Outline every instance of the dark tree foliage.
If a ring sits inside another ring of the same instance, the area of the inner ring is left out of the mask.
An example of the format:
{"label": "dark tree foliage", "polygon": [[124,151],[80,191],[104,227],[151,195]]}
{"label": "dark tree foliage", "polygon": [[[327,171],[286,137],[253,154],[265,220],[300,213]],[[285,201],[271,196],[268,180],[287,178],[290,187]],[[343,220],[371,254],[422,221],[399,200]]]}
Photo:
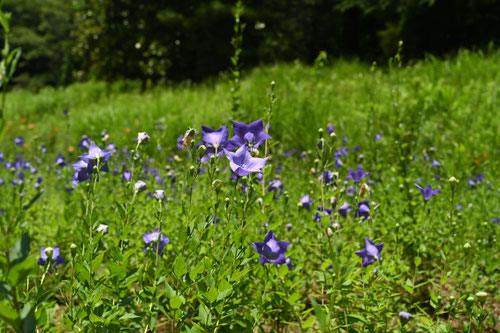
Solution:
{"label": "dark tree foliage", "polygon": [[[232,15],[236,0],[72,0],[7,0],[6,9],[13,12],[13,44],[23,47],[23,57],[20,61],[18,82],[39,82],[35,84],[64,84],[73,79],[130,79],[142,81],[144,85],[189,79],[198,80],[228,70],[233,52],[231,42],[234,20]],[[243,52],[240,60],[245,68],[262,63],[299,60],[311,64],[322,50],[330,56],[354,56],[370,62],[376,60],[383,62],[395,53],[399,40],[404,40],[404,59],[424,56],[429,53],[438,55],[450,53],[460,47],[483,47],[489,43],[500,41],[500,1],[491,0],[245,0],[242,19],[246,26],[243,37]]]}
{"label": "dark tree foliage", "polygon": [[75,40],[70,36],[73,28],[73,9],[70,0],[7,0],[4,7],[5,12],[12,12],[10,44],[15,47],[21,47],[23,51],[14,79],[15,83],[37,89],[44,85],[59,85],[69,83],[72,79],[72,73],[75,64],[75,60],[71,53]]}

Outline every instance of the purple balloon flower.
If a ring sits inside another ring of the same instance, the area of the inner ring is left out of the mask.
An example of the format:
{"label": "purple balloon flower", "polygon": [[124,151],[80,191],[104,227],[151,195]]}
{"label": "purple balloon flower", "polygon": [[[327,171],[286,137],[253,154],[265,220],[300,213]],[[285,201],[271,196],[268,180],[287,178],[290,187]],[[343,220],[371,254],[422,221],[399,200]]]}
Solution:
{"label": "purple balloon flower", "polygon": [[434,159],[431,164],[433,167],[439,167],[441,166],[440,162],[435,159]]}
{"label": "purple balloon flower", "polygon": [[[279,180],[271,180],[269,183],[268,192],[269,192],[273,191],[274,193],[273,197],[275,198],[280,195],[283,191],[284,187],[281,181]],[[279,195],[278,193],[279,190]]]}
{"label": "purple balloon flower", "polygon": [[230,162],[230,167],[233,172],[239,176],[245,176],[253,172],[260,172],[267,162],[267,158],[256,158],[252,157],[248,150],[246,146],[242,146],[235,152],[225,151],[226,155]]}
{"label": "purple balloon flower", "polygon": [[403,325],[405,324],[412,319],[413,319],[413,316],[409,313],[404,311],[400,311],[402,312],[399,312],[399,316],[400,320]]}
{"label": "purple balloon flower", "polygon": [[263,120],[261,119],[246,125],[248,124],[232,121],[235,135],[229,142],[236,147],[240,147],[245,145],[251,148],[257,148],[267,140],[273,138],[264,131]]}
{"label": "purple balloon flower", "polygon": [[37,264],[41,266],[45,266],[46,263],[48,259],[47,251],[50,255],[50,250],[52,250],[52,255],[51,257],[52,261],[49,270],[50,271],[58,265],[64,263],[65,259],[60,255],[60,250],[58,246],[56,246],[52,248],[48,247],[47,248],[43,247],[42,246],[40,250],[41,254],[41,258],[38,260]]}
{"label": "purple balloon flower", "polygon": [[348,212],[352,210],[352,206],[351,208],[346,200],[343,205],[339,208],[339,214],[345,218],[346,218]]}
{"label": "purple balloon flower", "polygon": [[379,261],[381,260],[380,253],[382,251],[383,247],[383,243],[376,245],[371,241],[370,241],[368,237],[365,237],[365,249],[359,251],[355,251],[355,254],[362,258],[363,260],[363,267],[365,267],[375,262],[375,261]]}
{"label": "purple balloon flower", "polygon": [[143,238],[146,244],[144,249],[144,253],[146,253],[147,249],[150,245],[152,245],[153,251],[161,255],[165,246],[170,242],[169,238],[165,237],[157,227],[152,233],[143,233]]}
{"label": "purple balloon flower", "polygon": [[417,184],[414,185],[421,191],[421,192],[423,196],[424,200],[428,200],[435,195],[442,192],[438,189],[432,189],[431,185],[428,185],[424,188],[423,188]]}
{"label": "purple balloon flower", "polygon": [[78,182],[82,182],[89,179],[90,181],[93,169],[99,159],[102,166],[101,170],[105,172],[109,172],[107,161],[111,155],[111,153],[107,151],[101,150],[95,143],[91,142],[88,152],[80,156],[81,160],[73,164],[75,172],[74,180]]}
{"label": "purple balloon flower", "polygon": [[260,258],[262,266],[267,263],[274,264],[288,264],[290,261],[287,262],[287,258],[285,256],[285,252],[287,248],[292,243],[277,240],[273,232],[269,230],[269,232],[265,238],[264,242],[256,242],[252,243],[253,246],[257,253],[258,253],[262,256]]}
{"label": "purple balloon flower", "polygon": [[323,174],[323,182],[325,185],[329,185],[332,186],[333,184],[333,182],[334,176],[332,172],[328,170],[325,170]]}
{"label": "purple balloon flower", "polygon": [[299,201],[302,205],[303,208],[309,210],[311,206],[314,203],[310,200],[310,196],[311,195],[307,194],[305,196],[299,199]]}
{"label": "purple balloon flower", "polygon": [[64,167],[66,164],[66,162],[63,155],[60,153],[55,160],[56,165],[58,165],[60,167]]}
{"label": "purple balloon flower", "polygon": [[363,217],[363,221],[367,219],[370,215],[370,210],[369,201],[367,200],[368,201],[363,201],[358,203],[358,207],[355,213],[355,218],[358,217]]}
{"label": "purple balloon flower", "polygon": [[220,158],[224,153],[224,148],[229,150],[234,149],[233,145],[229,143],[228,138],[228,125],[223,126],[216,130],[202,125],[202,132],[201,130],[202,139],[197,146],[205,145],[207,149],[206,154],[202,159],[202,163],[208,161],[211,156],[215,154],[216,150]]}
{"label": "purple balloon flower", "polygon": [[14,140],[15,144],[18,146],[22,146],[24,143],[24,138],[20,136],[21,137],[16,137]]}
{"label": "purple balloon flower", "polygon": [[362,167],[359,167],[357,171],[355,171],[349,168],[348,171],[349,175],[345,178],[348,179],[352,179],[354,183],[355,182],[359,182],[365,177],[371,174],[369,173],[365,173]]}

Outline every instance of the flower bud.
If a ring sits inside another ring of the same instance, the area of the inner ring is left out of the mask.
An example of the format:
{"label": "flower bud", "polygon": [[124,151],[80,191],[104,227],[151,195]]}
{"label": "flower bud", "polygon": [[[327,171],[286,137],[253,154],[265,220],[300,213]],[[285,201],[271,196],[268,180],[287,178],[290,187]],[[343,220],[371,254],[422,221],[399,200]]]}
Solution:
{"label": "flower bud", "polygon": [[322,138],[323,138],[324,132],[323,128],[319,128],[318,131],[319,137]]}
{"label": "flower bud", "polygon": [[137,137],[138,143],[138,144],[147,143],[150,139],[149,135],[145,132],[139,132]]}
{"label": "flower bud", "polygon": [[163,200],[165,198],[165,194],[164,190],[157,190],[153,193],[153,197],[158,200]]}
{"label": "flower bud", "polygon": [[141,192],[147,189],[145,188],[147,187],[145,182],[141,180],[138,180],[134,185],[134,191],[137,192]]}
{"label": "flower bud", "polygon": [[51,259],[53,255],[54,251],[55,250],[51,247],[49,247],[45,248],[45,251],[44,251],[47,256],[47,257]]}
{"label": "flower bud", "polygon": [[78,247],[76,244],[72,243],[70,246],[70,252],[72,257],[74,258],[76,255]]}
{"label": "flower bud", "polygon": [[467,248],[471,248],[471,244],[467,242],[467,243],[464,244],[464,248],[469,249]]}
{"label": "flower bud", "polygon": [[332,236],[333,234],[333,232],[331,228],[327,228],[327,232],[328,236]]}
{"label": "flower bud", "polygon": [[205,145],[201,145],[198,147],[198,151],[201,157],[202,156],[205,154],[205,153],[207,149]]}
{"label": "flower bud", "polygon": [[460,181],[454,177],[450,177],[452,178],[449,178],[448,182],[453,183],[457,183]]}
{"label": "flower bud", "polygon": [[97,232],[102,232],[103,234],[107,234],[108,232],[108,225],[104,224],[100,224],[97,229]]}
{"label": "flower bud", "polygon": [[488,295],[489,294],[483,291],[480,291],[475,294],[475,295],[481,304],[484,304]]}
{"label": "flower bud", "polygon": [[222,185],[222,181],[219,179],[215,179],[212,183],[213,188],[217,191],[221,189]]}
{"label": "flower bud", "polygon": [[194,166],[190,166],[189,171],[190,175],[193,176],[194,176],[196,172],[196,168]]}
{"label": "flower bud", "polygon": [[399,313],[399,318],[401,322],[402,325],[404,325],[410,321],[413,317],[410,313],[402,311],[400,312]]}

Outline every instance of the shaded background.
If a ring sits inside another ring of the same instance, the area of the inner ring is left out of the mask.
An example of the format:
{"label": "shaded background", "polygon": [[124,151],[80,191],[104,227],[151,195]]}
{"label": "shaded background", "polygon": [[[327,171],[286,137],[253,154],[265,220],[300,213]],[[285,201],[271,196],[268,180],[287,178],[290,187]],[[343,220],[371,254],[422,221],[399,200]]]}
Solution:
{"label": "shaded background", "polygon": [[[22,47],[23,53],[15,78],[16,86],[37,90],[46,85],[65,85],[74,81],[91,79],[106,80],[127,79],[140,81],[143,87],[153,84],[164,84],[185,80],[198,81],[228,69],[233,49],[230,42],[233,34],[235,0],[140,0],[7,0],[4,10],[12,12],[12,26],[11,45]],[[245,69],[263,63],[297,61],[312,63],[321,51],[326,51],[330,59],[340,57],[355,57],[368,62],[377,61],[384,64],[395,51],[399,39],[404,41],[404,55],[406,60],[420,58],[428,54],[441,55],[451,53],[461,47],[484,48],[500,42],[500,1],[490,0],[296,0],[245,0],[242,20],[246,26],[244,30],[242,62]]]}

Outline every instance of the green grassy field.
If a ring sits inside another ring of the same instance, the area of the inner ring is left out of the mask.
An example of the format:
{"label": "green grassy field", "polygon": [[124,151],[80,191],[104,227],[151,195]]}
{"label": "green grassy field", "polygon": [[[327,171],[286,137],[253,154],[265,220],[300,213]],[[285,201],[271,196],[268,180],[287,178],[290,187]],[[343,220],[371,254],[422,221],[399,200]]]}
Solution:
{"label": "green grassy field", "polygon": [[[224,331],[307,331],[492,332],[498,329],[500,260],[498,241],[500,209],[500,109],[497,99],[500,76],[500,51],[485,54],[463,51],[449,61],[431,58],[401,67],[381,68],[343,59],[317,68],[292,63],[257,68],[245,74],[241,86],[241,115],[233,118],[228,78],[215,78],[204,83],[155,88],[141,93],[136,83],[77,83],[62,89],[46,88],[36,94],[14,90],[7,95],[7,131],[0,149],[4,153],[0,175],[6,182],[0,187],[2,234],[0,317],[7,322],[0,327],[37,327],[46,331]],[[231,181],[228,158],[201,164],[198,150],[176,151],[176,139],[190,127],[200,132],[201,124],[216,129],[227,124],[232,138],[231,119],[247,123],[264,117],[269,104],[270,81],[275,81],[277,99],[273,107],[269,145],[260,147],[259,157],[267,156],[263,187],[254,174]],[[118,149],[108,160],[110,172],[72,186],[73,164],[84,151],[77,147],[84,134],[102,148],[113,142]],[[279,240],[292,243],[286,253],[294,266],[261,264],[251,242],[262,242],[270,229]],[[34,263],[40,258],[40,246],[59,246],[66,262],[50,272]],[[158,228],[171,240],[161,257],[153,251],[144,252],[143,234]],[[373,264],[363,267],[354,252],[363,249],[366,237],[385,246]],[[425,202],[415,183],[440,188],[441,192]],[[371,174],[358,183],[346,178],[349,170],[361,166]],[[369,201],[369,216],[365,221],[354,214],[362,201]],[[38,173],[5,163],[28,159]],[[133,142],[138,132],[148,132],[152,140],[143,146]],[[282,194],[268,191],[269,180],[280,180],[284,186]],[[314,202],[309,211],[296,204],[307,193]],[[139,178],[147,183],[146,193],[134,192],[133,185]],[[168,200],[155,200],[145,194],[163,189]],[[344,219],[338,210],[345,200],[353,208]],[[407,311],[414,316],[406,325],[397,313]],[[333,171],[333,184],[324,184],[324,171]],[[59,168],[54,161],[61,152],[68,165]],[[14,242],[28,232],[31,246]],[[109,234],[96,232],[99,223],[109,226]],[[131,181],[122,180],[124,170],[134,170]],[[22,185],[11,186],[13,180],[20,179],[19,172],[25,173]],[[24,136],[24,146],[15,146],[14,137]],[[332,210],[331,216],[316,210],[317,205]],[[335,126],[335,137],[326,132],[329,123]],[[364,181],[370,189],[360,194]],[[44,179],[35,189],[38,176]],[[17,254],[23,262],[10,259]],[[335,165],[336,158],[340,158],[342,166]],[[323,135],[323,148],[317,144]],[[141,155],[133,158],[137,147]]]}

